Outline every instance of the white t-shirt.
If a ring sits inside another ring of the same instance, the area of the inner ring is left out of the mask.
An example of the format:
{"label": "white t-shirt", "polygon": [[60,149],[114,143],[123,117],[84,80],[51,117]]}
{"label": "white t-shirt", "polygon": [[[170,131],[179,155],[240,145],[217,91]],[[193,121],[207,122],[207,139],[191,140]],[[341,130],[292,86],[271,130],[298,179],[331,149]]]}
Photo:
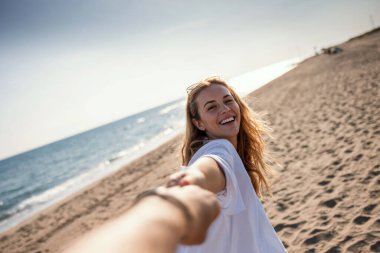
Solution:
{"label": "white t-shirt", "polygon": [[201,157],[205,156],[210,157],[216,161],[224,172],[226,179],[226,188],[217,194],[218,201],[221,207],[221,211],[219,216],[210,227],[207,234],[207,239],[203,244],[194,246],[187,246],[181,245],[177,247],[177,253],[268,253],[287,252],[269,221],[266,215],[262,205],[254,190],[248,174],[237,152],[233,146],[229,141],[222,139],[210,141],[199,149],[190,160],[189,166]]}

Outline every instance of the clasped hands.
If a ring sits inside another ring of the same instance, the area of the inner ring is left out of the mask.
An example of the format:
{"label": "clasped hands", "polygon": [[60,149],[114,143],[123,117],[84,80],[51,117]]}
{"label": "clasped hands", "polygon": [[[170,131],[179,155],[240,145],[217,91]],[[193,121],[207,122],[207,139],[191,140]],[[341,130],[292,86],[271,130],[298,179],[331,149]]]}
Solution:
{"label": "clasped hands", "polygon": [[215,219],[219,215],[220,209],[218,202],[214,193],[204,189],[205,180],[201,172],[194,170],[183,170],[170,175],[166,187],[160,187],[159,189],[162,193],[173,196],[183,203],[188,209],[191,216],[191,220],[189,225],[185,232],[181,243],[189,245],[198,244],[202,243],[206,237],[208,228]]}

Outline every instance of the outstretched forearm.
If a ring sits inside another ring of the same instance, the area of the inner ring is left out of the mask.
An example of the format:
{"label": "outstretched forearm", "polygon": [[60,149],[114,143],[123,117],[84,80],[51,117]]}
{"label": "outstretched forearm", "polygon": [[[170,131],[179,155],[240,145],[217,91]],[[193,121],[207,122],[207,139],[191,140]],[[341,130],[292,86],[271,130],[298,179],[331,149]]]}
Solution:
{"label": "outstretched forearm", "polygon": [[153,252],[158,253],[163,253],[174,252],[177,244],[180,242],[186,228],[186,222],[185,218],[179,209],[173,208],[172,204],[155,196],[151,196],[142,200],[128,212],[114,220],[109,222],[100,228],[91,232],[64,253],[77,253],[82,252],[103,253],[107,252],[120,253],[149,253]]}
{"label": "outstretched forearm", "polygon": [[216,198],[214,194],[197,186],[162,188],[148,191],[141,194],[136,204],[131,207],[128,211],[119,217],[111,221],[92,231],[76,242],[64,253],[80,253],[84,252],[101,253],[170,253],[175,251],[177,244],[181,243],[191,245],[202,243],[206,239],[207,230],[210,225],[215,219],[219,213],[219,206]]}

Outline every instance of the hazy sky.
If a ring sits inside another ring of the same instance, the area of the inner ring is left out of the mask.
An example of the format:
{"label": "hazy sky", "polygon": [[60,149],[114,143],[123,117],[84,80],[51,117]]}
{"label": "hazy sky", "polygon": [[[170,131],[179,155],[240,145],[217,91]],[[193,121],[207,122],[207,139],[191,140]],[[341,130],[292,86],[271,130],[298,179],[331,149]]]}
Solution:
{"label": "hazy sky", "polygon": [[178,0],[11,0],[0,0],[0,159],[106,123],[163,103],[185,96],[185,87],[198,80],[211,75],[219,75],[227,79],[257,68],[293,57],[313,54],[314,49],[342,42],[354,36],[380,25],[380,0],[269,0],[265,1],[199,0],[186,1]]}

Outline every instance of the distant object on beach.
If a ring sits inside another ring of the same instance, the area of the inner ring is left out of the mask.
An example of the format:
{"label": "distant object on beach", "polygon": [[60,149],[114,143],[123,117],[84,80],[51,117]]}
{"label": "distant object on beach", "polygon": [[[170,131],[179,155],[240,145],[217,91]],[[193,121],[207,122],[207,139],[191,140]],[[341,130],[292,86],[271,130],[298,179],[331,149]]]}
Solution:
{"label": "distant object on beach", "polygon": [[337,54],[343,51],[343,49],[339,47],[335,46],[332,47],[324,48],[321,49],[321,53],[324,54],[332,55]]}

